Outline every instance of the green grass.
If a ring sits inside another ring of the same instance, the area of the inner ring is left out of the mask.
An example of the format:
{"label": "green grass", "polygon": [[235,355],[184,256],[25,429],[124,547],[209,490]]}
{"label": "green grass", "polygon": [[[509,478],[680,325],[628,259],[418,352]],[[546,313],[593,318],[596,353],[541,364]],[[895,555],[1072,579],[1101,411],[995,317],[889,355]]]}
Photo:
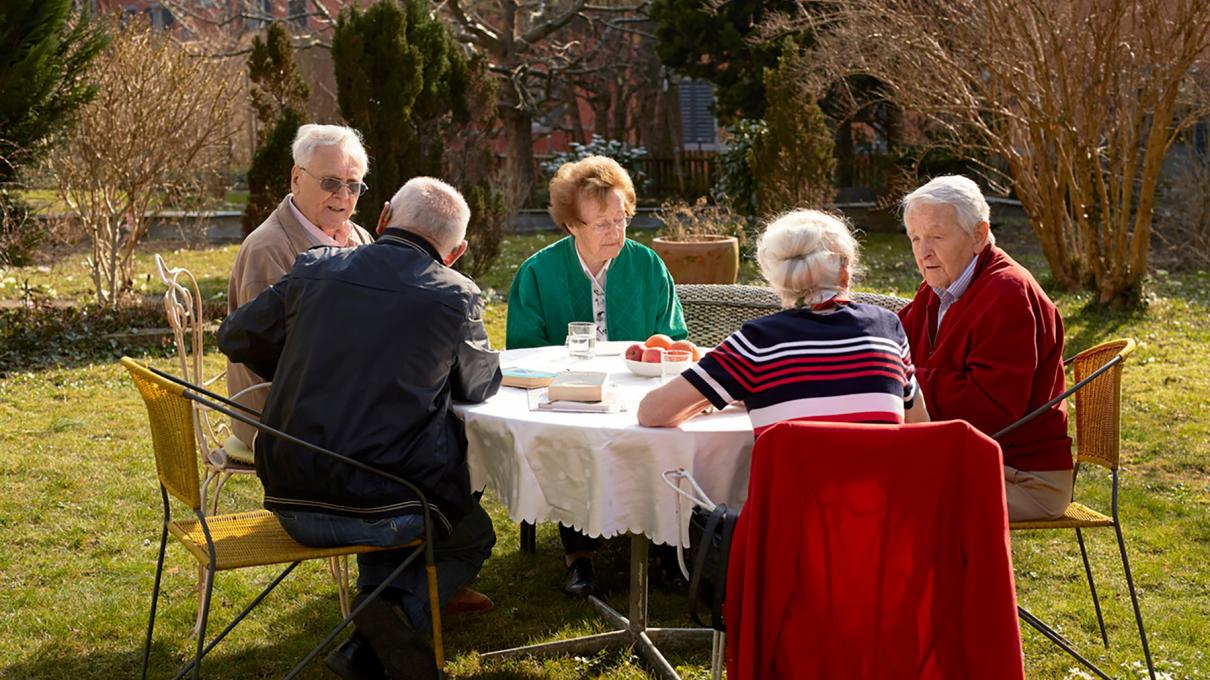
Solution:
{"label": "green grass", "polygon": [[[10,370],[0,381],[0,560],[0,678],[127,678],[137,672],[152,580],[161,505],[151,462],[145,410],[114,357],[133,350],[169,369],[168,348],[158,344],[141,349],[118,340]],[[1109,337],[1132,336],[1141,343],[1125,369],[1122,437],[1124,464],[1121,505],[1132,564],[1157,665],[1173,678],[1210,676],[1210,559],[1210,425],[1205,406],[1210,376],[1210,274],[1154,274],[1150,304],[1140,312],[1089,308],[1089,295],[1050,291],[1066,317],[1069,354]],[[497,500],[487,497],[500,539],[476,586],[494,598],[498,609],[483,616],[447,618],[447,644],[454,678],[646,678],[644,666],[631,654],[487,664],[472,652],[604,630],[588,608],[558,592],[563,573],[556,527],[539,526],[537,556],[518,553],[516,527]],[[1067,533],[1013,535],[1018,591],[1023,606],[1059,626],[1064,635],[1116,677],[1140,677],[1142,658],[1111,531],[1093,532],[1087,538],[1110,632],[1111,649],[1101,648],[1074,540]],[[207,678],[280,677],[337,618],[335,591],[323,564],[306,564],[209,657]],[[159,678],[192,652],[188,635],[195,608],[193,561],[175,544],[169,550],[152,662]],[[21,301],[19,282],[28,280],[44,301],[85,302],[92,298],[79,253],[68,253],[43,267],[0,271],[0,300]],[[162,290],[151,265],[151,252],[162,252],[170,264],[189,267],[200,277],[205,297],[221,304],[234,245],[186,251],[164,242],[140,249],[138,284],[150,296]],[[918,279],[901,234],[869,234],[864,242],[868,273],[861,289],[910,295]],[[480,281],[490,299],[486,320],[494,343],[502,343],[507,287],[521,258],[557,235],[510,236],[497,269]],[[219,574],[212,618],[214,632],[272,577],[269,569]],[[1023,631],[1028,676],[1042,678],[1080,677],[1075,663],[1028,628]],[[618,608],[625,604],[626,541],[612,541],[597,563]],[[1000,229],[1001,244],[1036,272],[1046,271],[1023,229]],[[235,479],[224,493],[223,510],[258,506],[261,487],[253,480]],[[651,613],[659,625],[685,625],[684,600],[654,592]],[[1107,506],[1106,475],[1091,471],[1081,474],[1081,493],[1094,505]],[[707,678],[708,649],[672,659],[689,678]],[[222,358],[212,351],[206,358],[210,372],[221,370]],[[304,676],[331,677],[316,663]],[[751,263],[744,263],[744,279],[756,277]]]}

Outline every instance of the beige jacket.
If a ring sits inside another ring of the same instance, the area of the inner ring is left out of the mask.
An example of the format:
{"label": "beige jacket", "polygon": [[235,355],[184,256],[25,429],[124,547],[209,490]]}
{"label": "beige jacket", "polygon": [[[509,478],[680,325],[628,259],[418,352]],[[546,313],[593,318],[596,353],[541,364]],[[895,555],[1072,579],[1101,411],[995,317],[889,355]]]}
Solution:
{"label": "beige jacket", "polygon": [[[297,256],[304,251],[321,244],[293,215],[287,198],[283,199],[274,212],[245,239],[239,250],[230,276],[227,296],[229,313],[251,300],[290,271]],[[258,376],[242,364],[228,362],[226,378],[229,395],[233,395],[253,385],[270,380],[272,376]],[[262,410],[268,389],[258,389],[237,400],[258,411]],[[250,448],[255,429],[242,423],[232,422],[232,432]],[[354,224],[348,238],[357,246],[372,242],[371,234]]]}

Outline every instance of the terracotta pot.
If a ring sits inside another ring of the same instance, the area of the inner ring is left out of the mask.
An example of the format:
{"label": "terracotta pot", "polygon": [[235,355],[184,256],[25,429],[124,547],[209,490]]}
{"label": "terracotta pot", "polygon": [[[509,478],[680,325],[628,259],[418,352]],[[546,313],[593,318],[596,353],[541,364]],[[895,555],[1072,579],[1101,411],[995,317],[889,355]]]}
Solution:
{"label": "terracotta pot", "polygon": [[732,284],[736,282],[739,266],[739,248],[737,238],[729,236],[698,236],[691,240],[676,240],[660,237],[653,238],[652,248],[661,257],[677,284],[723,283]]}

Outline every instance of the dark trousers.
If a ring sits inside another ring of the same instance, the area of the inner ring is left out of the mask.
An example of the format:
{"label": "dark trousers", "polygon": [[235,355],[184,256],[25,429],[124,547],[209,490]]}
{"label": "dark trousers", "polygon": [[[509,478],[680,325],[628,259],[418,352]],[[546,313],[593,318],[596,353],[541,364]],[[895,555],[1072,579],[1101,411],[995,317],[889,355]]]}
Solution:
{"label": "dark trousers", "polygon": [[[297,542],[314,547],[354,544],[384,546],[397,545],[414,540],[423,534],[423,518],[417,514],[371,521],[320,513],[296,512],[275,512],[285,529]],[[490,517],[474,499],[450,537],[435,536],[433,546],[437,572],[439,600],[443,606],[476,576],[490,554],[496,539]],[[424,560],[418,557],[390,585],[400,592],[401,605],[417,632],[426,632],[432,627]],[[383,582],[414,549],[375,552],[358,555],[358,589],[368,592]]]}
{"label": "dark trousers", "polygon": [[559,524],[559,531],[565,554],[570,554],[580,552],[593,552],[601,545],[601,539],[597,537],[591,537],[571,527],[561,524]]}

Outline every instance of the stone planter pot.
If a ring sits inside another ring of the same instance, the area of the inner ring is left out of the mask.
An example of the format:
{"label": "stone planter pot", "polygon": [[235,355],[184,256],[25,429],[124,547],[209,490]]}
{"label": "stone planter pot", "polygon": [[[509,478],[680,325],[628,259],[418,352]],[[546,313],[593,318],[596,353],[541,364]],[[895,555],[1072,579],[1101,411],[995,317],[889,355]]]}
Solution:
{"label": "stone planter pot", "polygon": [[691,240],[676,240],[660,237],[653,238],[652,248],[661,258],[678,284],[692,284],[713,283],[732,284],[736,282],[739,266],[739,248],[737,238],[729,236],[698,236]]}

